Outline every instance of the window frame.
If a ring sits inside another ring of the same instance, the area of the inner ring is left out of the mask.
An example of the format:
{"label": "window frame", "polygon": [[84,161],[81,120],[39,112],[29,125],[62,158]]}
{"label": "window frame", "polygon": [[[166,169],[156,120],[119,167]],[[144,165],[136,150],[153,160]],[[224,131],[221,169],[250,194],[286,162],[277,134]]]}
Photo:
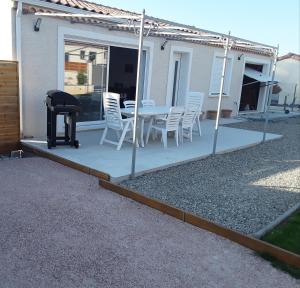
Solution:
{"label": "window frame", "polygon": [[86,55],[86,51],[84,50],[80,50],[80,58],[81,60],[85,60]]}

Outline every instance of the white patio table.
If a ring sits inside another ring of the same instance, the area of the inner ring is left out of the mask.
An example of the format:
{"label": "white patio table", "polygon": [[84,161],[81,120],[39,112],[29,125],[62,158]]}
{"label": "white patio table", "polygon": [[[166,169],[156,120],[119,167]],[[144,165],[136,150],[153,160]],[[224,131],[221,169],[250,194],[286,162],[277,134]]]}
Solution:
{"label": "white patio table", "polygon": [[[166,106],[155,106],[151,107],[139,107],[138,114],[140,121],[140,143],[143,148],[144,146],[144,123],[146,118],[153,118],[157,116],[162,116],[168,114],[170,110],[170,107]],[[126,116],[133,116],[135,111],[134,108],[121,108],[121,113]]]}

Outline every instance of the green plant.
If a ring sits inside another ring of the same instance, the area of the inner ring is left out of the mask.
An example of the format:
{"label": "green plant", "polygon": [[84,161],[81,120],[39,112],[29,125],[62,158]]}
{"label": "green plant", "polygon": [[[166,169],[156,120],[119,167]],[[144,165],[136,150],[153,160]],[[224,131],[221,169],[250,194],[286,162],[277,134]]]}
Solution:
{"label": "green plant", "polygon": [[77,79],[78,85],[85,85],[87,82],[87,74],[83,71],[79,71],[77,75]]}

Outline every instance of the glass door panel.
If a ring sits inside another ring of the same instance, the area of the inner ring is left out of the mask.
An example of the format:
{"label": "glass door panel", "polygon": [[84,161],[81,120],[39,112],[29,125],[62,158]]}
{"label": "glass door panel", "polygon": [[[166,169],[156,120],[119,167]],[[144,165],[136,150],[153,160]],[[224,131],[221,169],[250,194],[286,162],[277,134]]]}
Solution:
{"label": "glass door panel", "polygon": [[108,54],[108,46],[99,46],[68,41],[65,41],[65,62],[64,85],[64,90],[78,98],[81,104],[81,111],[78,118],[78,122],[94,122],[103,120],[103,104],[102,102],[103,94],[107,89],[107,76]]}
{"label": "glass door panel", "polygon": [[173,62],[174,68],[173,84],[172,95],[172,106],[176,106],[178,101],[178,97],[180,81],[180,77],[181,61],[181,55],[179,54],[175,54],[174,57],[174,64]]}

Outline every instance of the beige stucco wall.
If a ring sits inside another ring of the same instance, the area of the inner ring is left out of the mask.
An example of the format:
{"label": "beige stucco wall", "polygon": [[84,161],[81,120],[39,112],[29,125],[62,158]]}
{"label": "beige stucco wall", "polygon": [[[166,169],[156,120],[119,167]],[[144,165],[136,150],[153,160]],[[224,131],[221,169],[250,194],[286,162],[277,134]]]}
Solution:
{"label": "beige stucco wall", "polygon": [[33,136],[38,137],[46,136],[46,107],[44,102],[46,93],[48,90],[57,88],[57,27],[50,24],[50,20],[46,18],[43,19],[40,32],[34,32],[33,28],[36,17],[29,15],[22,15],[22,65],[23,83],[22,87],[23,91],[23,135],[29,137]]}
{"label": "beige stucco wall", "polygon": [[[89,25],[77,24],[72,24],[67,21],[51,18],[43,17],[39,32],[33,32],[33,26],[38,16],[30,15],[22,15],[22,46],[23,88],[23,104],[24,136],[45,137],[46,131],[46,110],[44,102],[46,90],[58,88],[58,65],[63,65],[63,63],[58,63],[58,31],[59,27],[67,27],[84,31],[88,31],[100,33],[103,35],[112,35],[131,38],[136,40],[136,48],[138,40],[136,36],[126,32],[112,31],[102,28]],[[161,38],[148,38],[145,40],[153,43],[153,52],[152,69],[150,87],[150,98],[154,99],[158,105],[162,105],[166,103],[169,67],[171,46],[181,46],[193,49],[192,61],[190,81],[187,88],[191,91],[201,91],[205,93],[204,110],[216,110],[217,104],[217,97],[208,97],[213,59],[215,52],[223,53],[223,49],[183,42],[169,41],[162,52],[160,48],[161,44],[165,41]],[[247,56],[262,59],[269,59],[269,58],[257,55],[236,51],[230,51],[233,57],[233,69],[231,81],[230,94],[228,97],[224,97],[222,107],[228,109],[232,109],[236,115],[240,96],[243,75],[242,74],[244,64],[243,57]],[[241,60],[237,60],[238,55],[244,54]],[[112,44],[117,46],[117,43]]]}
{"label": "beige stucco wall", "polygon": [[296,87],[296,99],[295,104],[300,104],[300,61],[293,59],[283,59],[285,60],[278,61],[277,65],[276,78],[279,82],[279,86],[280,86],[282,90],[279,94],[279,103],[277,104],[284,104],[285,98],[286,96],[287,98],[287,104],[291,104],[293,102],[295,90],[295,85]]}

